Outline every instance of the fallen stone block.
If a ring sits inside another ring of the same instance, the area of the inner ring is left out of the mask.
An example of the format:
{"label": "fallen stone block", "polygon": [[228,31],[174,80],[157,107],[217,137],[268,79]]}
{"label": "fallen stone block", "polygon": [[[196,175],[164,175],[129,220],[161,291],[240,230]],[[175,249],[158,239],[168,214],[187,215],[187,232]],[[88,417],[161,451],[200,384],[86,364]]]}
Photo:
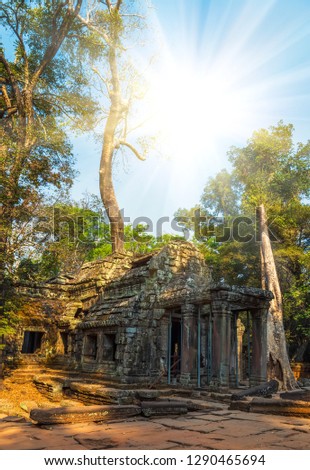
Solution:
{"label": "fallen stone block", "polygon": [[4,422],[21,423],[26,423],[27,421],[24,417],[20,416],[7,416],[1,420]]}
{"label": "fallen stone block", "polygon": [[231,400],[234,401],[241,400],[246,397],[255,396],[270,397],[275,393],[278,391],[279,384],[277,380],[272,380],[270,381],[265,383],[254,387],[252,387],[246,390],[242,390],[239,392],[235,393],[231,395]]}
{"label": "fallen stone block", "polygon": [[250,411],[251,401],[251,399],[246,399],[245,397],[245,399],[234,401],[232,401],[228,409],[231,410],[236,410],[248,412]]}
{"label": "fallen stone block", "polygon": [[75,398],[81,401],[86,404],[91,404],[91,403],[104,405],[109,404],[114,404],[118,405],[125,404],[133,404],[133,394],[131,391],[120,389],[104,387],[102,384],[88,384],[76,382],[72,382],[70,385],[70,396]]}
{"label": "fallen stone block", "polygon": [[310,409],[309,402],[293,400],[275,399],[253,398],[250,405],[250,411],[256,413],[277,414],[277,415],[310,417]]}
{"label": "fallen stone block", "polygon": [[129,417],[136,416],[141,414],[141,408],[133,405],[126,406],[118,405],[104,405],[100,406],[74,407],[66,407],[43,409],[35,409],[31,411],[30,416],[31,419],[39,424],[65,424],[69,423],[92,422],[105,421],[115,419],[125,419]]}
{"label": "fallen stone block", "polygon": [[60,401],[63,397],[63,385],[60,381],[42,377],[36,377],[33,381],[34,384],[40,393],[52,401]]}
{"label": "fallen stone block", "polygon": [[107,387],[105,387],[100,384],[88,384],[77,382],[71,382],[69,385],[70,391],[70,395],[85,403],[110,404],[134,404],[136,400],[154,400],[158,398],[160,393],[158,390],[138,389],[131,390]]}
{"label": "fallen stone block", "polygon": [[281,393],[280,396],[281,399],[305,401],[310,402],[310,390],[294,390],[296,391],[285,392]]}
{"label": "fallen stone block", "polygon": [[159,401],[161,402],[153,401],[146,401],[141,403],[142,415],[146,417],[159,416],[187,414],[188,410],[187,404],[183,402],[173,401],[175,402],[169,401],[165,402]]}
{"label": "fallen stone block", "polygon": [[156,400],[160,395],[160,394],[159,390],[143,389],[137,389],[139,390],[135,390],[134,393],[136,398],[142,400]]}

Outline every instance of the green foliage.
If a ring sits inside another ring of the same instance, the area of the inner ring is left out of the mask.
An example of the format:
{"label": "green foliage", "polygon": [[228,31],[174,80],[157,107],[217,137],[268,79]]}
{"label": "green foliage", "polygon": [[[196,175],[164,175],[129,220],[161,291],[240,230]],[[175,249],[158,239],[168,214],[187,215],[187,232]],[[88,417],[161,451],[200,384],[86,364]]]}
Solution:
{"label": "green foliage", "polygon": [[309,272],[310,264],[308,259],[308,264],[307,269],[298,279],[294,278],[292,279],[292,283],[288,288],[284,294],[285,318],[285,322],[287,330],[287,338],[292,356],[306,339],[309,343],[310,333],[310,279]]}
{"label": "green foliage", "polygon": [[75,176],[74,161],[71,144],[68,137],[68,129],[81,130],[90,129],[95,125],[97,105],[91,95],[89,69],[84,61],[92,42],[89,33],[69,11],[70,5],[66,2],[51,2],[47,0],[26,2],[3,0],[0,10],[4,28],[13,39],[13,51],[1,49],[0,63],[2,82],[2,94],[0,98],[0,115],[2,122],[1,132],[3,160],[0,168],[1,190],[1,213],[2,223],[0,233],[0,285],[5,272],[12,274],[17,257],[28,249],[29,233],[23,229],[30,222],[48,194],[69,190]]}
{"label": "green foliage", "polygon": [[240,185],[234,176],[228,173],[226,169],[222,169],[214,178],[209,178],[201,198],[201,204],[206,212],[212,215],[218,215],[233,216],[239,213],[239,199]]}
{"label": "green foliage", "polygon": [[15,295],[13,290],[12,285],[8,279],[6,278],[4,288],[5,286],[5,295],[4,299],[2,312],[0,316],[0,335],[9,335],[14,334],[19,321],[19,317],[18,313],[21,305],[21,300]]}
{"label": "green foliage", "polygon": [[229,158],[233,165],[233,175],[244,187],[242,198],[243,206],[258,206],[263,203],[268,211],[275,206],[284,207],[289,205],[294,201],[298,201],[309,194],[310,162],[310,141],[306,144],[299,144],[295,147],[293,143],[293,124],[285,125],[281,120],[277,126],[272,126],[269,130],[263,129],[253,133],[252,137],[244,148],[232,147],[228,153]]}

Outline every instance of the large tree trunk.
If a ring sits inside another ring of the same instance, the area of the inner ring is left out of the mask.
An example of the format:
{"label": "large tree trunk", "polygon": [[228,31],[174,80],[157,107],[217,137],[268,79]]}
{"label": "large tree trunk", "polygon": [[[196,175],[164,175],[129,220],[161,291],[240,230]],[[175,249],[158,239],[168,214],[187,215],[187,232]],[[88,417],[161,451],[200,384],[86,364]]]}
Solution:
{"label": "large tree trunk", "polygon": [[267,328],[267,368],[268,380],[273,379],[277,379],[280,383],[281,388],[286,389],[295,389],[297,385],[292,371],[290,365],[287,351],[285,335],[283,324],[283,313],[282,296],[269,235],[266,212],[262,204],[258,209],[259,226],[261,239],[261,249],[262,287],[269,290],[273,293],[274,297],[270,304],[270,309],[268,313]]}
{"label": "large tree trunk", "polygon": [[99,172],[99,182],[101,198],[110,222],[111,231],[112,253],[124,251],[124,224],[121,212],[120,212],[113,185],[112,176],[112,160],[114,149],[113,138],[113,134],[108,125],[110,120],[108,119],[105,132]]}
{"label": "large tree trunk", "polygon": [[112,33],[111,31],[112,42],[109,46],[109,51],[108,56],[111,75],[111,80],[112,90],[109,92],[111,104],[104,132],[103,143],[99,173],[99,183],[101,198],[109,219],[111,230],[112,253],[124,251],[124,223],[116,197],[113,185],[112,172],[113,154],[120,144],[116,140],[116,132],[124,111],[124,106],[122,100],[122,93],[119,79],[116,52],[116,45],[118,38],[118,33],[114,29],[112,21],[111,23]]}

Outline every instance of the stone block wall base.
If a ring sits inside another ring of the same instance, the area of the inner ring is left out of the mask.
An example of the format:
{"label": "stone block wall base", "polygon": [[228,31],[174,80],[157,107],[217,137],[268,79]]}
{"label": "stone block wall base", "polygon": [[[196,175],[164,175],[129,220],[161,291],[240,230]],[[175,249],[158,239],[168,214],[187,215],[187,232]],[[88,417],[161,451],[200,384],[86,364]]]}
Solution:
{"label": "stone block wall base", "polygon": [[180,377],[180,384],[183,385],[189,385],[191,378],[191,374],[189,373],[182,373]]}
{"label": "stone block wall base", "polygon": [[250,387],[252,387],[264,384],[265,382],[266,384],[266,377],[260,376],[251,376],[250,379],[249,383]]}

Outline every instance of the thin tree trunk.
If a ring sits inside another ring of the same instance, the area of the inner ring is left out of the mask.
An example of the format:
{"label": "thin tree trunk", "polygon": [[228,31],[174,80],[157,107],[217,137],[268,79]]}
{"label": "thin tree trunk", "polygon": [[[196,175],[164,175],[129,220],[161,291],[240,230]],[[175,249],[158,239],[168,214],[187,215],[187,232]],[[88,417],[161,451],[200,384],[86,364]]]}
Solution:
{"label": "thin tree trunk", "polygon": [[261,238],[261,260],[263,287],[269,290],[273,293],[274,297],[270,304],[270,309],[268,313],[267,328],[267,367],[268,379],[277,379],[280,383],[281,388],[289,390],[297,387],[297,385],[292,371],[290,365],[287,351],[285,335],[283,324],[283,313],[282,296],[273,254],[268,229],[266,212],[263,204],[258,209],[259,226]]}

